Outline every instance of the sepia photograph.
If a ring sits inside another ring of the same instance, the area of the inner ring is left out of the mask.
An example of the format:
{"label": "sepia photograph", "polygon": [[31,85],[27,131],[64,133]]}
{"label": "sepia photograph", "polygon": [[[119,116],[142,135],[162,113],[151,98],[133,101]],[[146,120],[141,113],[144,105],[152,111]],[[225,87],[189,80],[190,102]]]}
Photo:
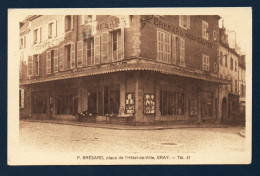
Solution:
{"label": "sepia photograph", "polygon": [[8,9],[8,160],[8,165],[98,165],[181,164],[250,164],[252,155],[252,12],[251,8],[221,8],[141,8],[111,9]]}

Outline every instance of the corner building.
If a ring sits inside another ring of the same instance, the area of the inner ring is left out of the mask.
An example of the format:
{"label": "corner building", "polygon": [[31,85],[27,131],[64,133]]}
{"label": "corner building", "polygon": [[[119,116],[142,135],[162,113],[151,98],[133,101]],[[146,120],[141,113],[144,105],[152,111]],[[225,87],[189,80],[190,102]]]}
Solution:
{"label": "corner building", "polygon": [[25,106],[20,108],[20,118],[58,119],[69,119],[74,120],[77,113],[86,110],[96,115],[96,121],[107,121],[107,114],[115,114],[119,116],[123,114],[130,114],[133,118],[127,123],[132,124],[175,123],[221,123],[221,93],[219,87],[228,83],[226,80],[218,77],[218,24],[219,16],[193,16],[177,15],[173,16],[139,15],[112,16],[107,15],[69,15],[65,16],[30,16],[21,25],[28,23],[29,33],[27,43],[28,50],[27,75],[20,78],[20,87],[24,94],[20,100]]}

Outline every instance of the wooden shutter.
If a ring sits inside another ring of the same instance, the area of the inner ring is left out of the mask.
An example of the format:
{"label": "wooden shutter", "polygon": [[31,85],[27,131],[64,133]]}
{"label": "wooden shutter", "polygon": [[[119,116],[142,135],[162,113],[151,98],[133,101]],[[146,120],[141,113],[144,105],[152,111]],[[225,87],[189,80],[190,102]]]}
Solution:
{"label": "wooden shutter", "polygon": [[40,43],[41,41],[41,27],[39,27],[37,33],[37,42]]}
{"label": "wooden shutter", "polygon": [[62,22],[60,26],[60,27],[59,31],[61,31],[63,35],[65,32],[65,27],[66,23],[65,16],[62,16],[61,22]]}
{"label": "wooden shutter", "polygon": [[185,40],[181,38],[180,39],[180,63],[181,65],[185,64]]}
{"label": "wooden shutter", "polygon": [[28,76],[32,76],[33,74],[33,65],[32,56],[28,56],[28,68],[27,72]]}
{"label": "wooden shutter", "polygon": [[75,16],[71,15],[71,30],[74,28],[73,23],[74,25],[73,18]]}
{"label": "wooden shutter", "polygon": [[51,52],[49,51],[47,51],[46,56],[46,72],[47,74],[51,74]]}
{"label": "wooden shutter", "polygon": [[59,55],[60,53],[59,62],[59,70],[62,71],[64,70],[64,46],[63,46],[59,48],[61,49],[60,50]]}
{"label": "wooden shutter", "polygon": [[102,49],[101,47],[102,53],[102,62],[105,63],[103,62],[108,62],[108,32],[104,32],[106,33],[102,33],[101,41],[102,45]]}
{"label": "wooden shutter", "polygon": [[74,41],[71,45],[71,69],[74,69],[75,67],[75,45]]}
{"label": "wooden shutter", "polygon": [[190,29],[190,15],[187,15],[187,28]]}
{"label": "wooden shutter", "polygon": [[94,38],[94,64],[99,64],[100,62],[100,35],[96,36]]}
{"label": "wooden shutter", "polygon": [[177,57],[176,48],[176,36],[174,35],[172,35],[172,63],[176,64],[176,55]]}
{"label": "wooden shutter", "polygon": [[57,35],[57,21],[55,20],[53,20],[52,34],[52,37],[56,37]]}
{"label": "wooden shutter", "polygon": [[182,27],[183,27],[183,16],[181,15],[179,15],[179,26]]}
{"label": "wooden shutter", "polygon": [[78,41],[77,44],[77,67],[82,67],[83,65],[83,41]]}
{"label": "wooden shutter", "polygon": [[54,51],[54,72],[58,72],[58,50],[60,49],[56,48]]}
{"label": "wooden shutter", "polygon": [[123,51],[122,46],[122,35],[121,31],[118,31],[117,34],[117,41],[118,55],[118,60],[121,60],[123,55],[122,54],[122,49]]}

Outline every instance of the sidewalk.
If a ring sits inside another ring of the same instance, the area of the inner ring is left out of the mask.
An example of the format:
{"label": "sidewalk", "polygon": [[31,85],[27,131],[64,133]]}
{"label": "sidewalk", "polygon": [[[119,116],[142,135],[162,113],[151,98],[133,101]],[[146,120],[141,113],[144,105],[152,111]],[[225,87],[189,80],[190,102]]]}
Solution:
{"label": "sidewalk", "polygon": [[152,125],[154,124],[149,125],[145,125],[141,126],[141,125],[136,126],[132,125],[122,125],[114,124],[100,123],[80,122],[76,121],[60,120],[47,120],[29,119],[23,119],[20,121],[29,122],[33,122],[50,123],[66,125],[81,126],[85,127],[100,128],[112,129],[119,130],[155,130],[172,129],[191,128],[221,128],[236,127],[233,125],[226,125],[208,124],[179,124],[159,125]]}

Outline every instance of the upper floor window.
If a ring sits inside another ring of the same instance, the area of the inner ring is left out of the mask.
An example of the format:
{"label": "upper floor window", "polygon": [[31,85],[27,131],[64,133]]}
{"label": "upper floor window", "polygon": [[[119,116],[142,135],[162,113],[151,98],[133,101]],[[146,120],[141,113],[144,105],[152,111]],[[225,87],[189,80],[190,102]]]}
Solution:
{"label": "upper floor window", "polygon": [[230,69],[233,70],[233,58],[231,56],[230,61]]}
{"label": "upper floor window", "polygon": [[185,29],[190,29],[190,16],[188,15],[180,15],[179,18],[179,26]]}
{"label": "upper floor window", "polygon": [[[120,60],[122,57],[123,52],[122,49],[121,44],[122,46],[121,34],[121,30],[116,30],[118,31],[115,31],[111,33],[112,49],[112,59],[113,61]],[[103,40],[104,43],[106,43],[106,40]]]}
{"label": "upper floor window", "polygon": [[90,23],[96,20],[96,15],[81,15],[81,23],[82,25]]}
{"label": "upper floor window", "polygon": [[209,64],[210,66],[209,61],[209,56],[204,54],[202,56],[202,70],[204,70],[209,71],[209,67],[210,69]]}
{"label": "upper floor window", "polygon": [[66,16],[65,17],[65,32],[71,31],[73,28],[73,16],[72,15],[68,15]]}
{"label": "upper floor window", "polygon": [[237,72],[237,61],[235,61],[235,72]]}
{"label": "upper floor window", "polygon": [[206,39],[207,41],[208,39],[208,23],[207,22],[202,20],[202,38]]}
{"label": "upper floor window", "polygon": [[56,20],[54,20],[48,23],[48,37],[49,39],[55,37],[57,34]]}
{"label": "upper floor window", "polygon": [[171,35],[169,33],[163,32],[158,30],[157,33],[157,58],[159,61],[168,62],[166,63],[171,63]]}
{"label": "upper floor window", "polygon": [[41,28],[36,28],[38,29],[34,29],[33,32],[33,44],[36,44],[41,42]]}
{"label": "upper floor window", "polygon": [[213,39],[216,40],[217,39],[217,35],[216,30],[213,30]]}
{"label": "upper floor window", "polygon": [[87,38],[89,39],[85,40],[84,44],[86,47],[86,64],[89,66],[93,64],[94,60],[93,61],[94,57],[94,38]]}
{"label": "upper floor window", "polygon": [[227,67],[227,55],[225,55],[225,67]]}
{"label": "upper floor window", "polygon": [[220,65],[224,64],[223,63],[223,55],[222,51],[220,51],[219,62],[220,60]]}
{"label": "upper floor window", "polygon": [[24,41],[22,37],[20,40],[20,48],[24,48]]}

